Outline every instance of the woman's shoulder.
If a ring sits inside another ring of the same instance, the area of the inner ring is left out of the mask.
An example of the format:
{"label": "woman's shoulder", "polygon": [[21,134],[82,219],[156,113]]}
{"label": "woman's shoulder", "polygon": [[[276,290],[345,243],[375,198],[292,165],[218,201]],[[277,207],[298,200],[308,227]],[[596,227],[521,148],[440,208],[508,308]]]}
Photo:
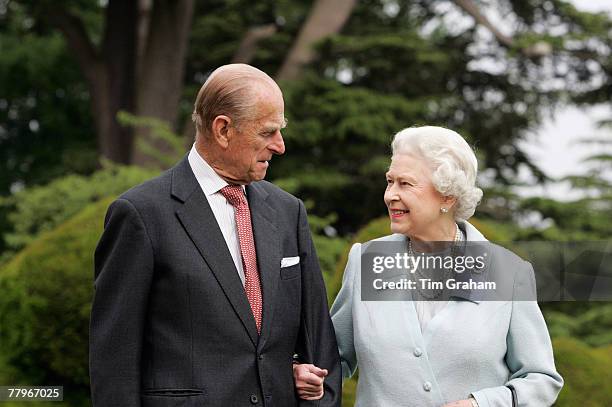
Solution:
{"label": "woman's shoulder", "polygon": [[377,238],[364,242],[356,242],[352,245],[349,253],[349,257],[352,256],[359,255],[362,250],[366,250],[368,247],[374,243],[385,242],[400,242],[406,239],[405,235],[399,234],[392,234]]}
{"label": "woman's shoulder", "polygon": [[361,244],[366,247],[371,244],[377,242],[401,242],[406,240],[406,236],[402,234],[390,234],[392,235],[388,235],[373,239],[363,243]]}
{"label": "woman's shoulder", "polygon": [[390,242],[400,242],[405,239],[405,236],[400,234],[393,234],[374,239],[361,243],[362,242],[357,242],[352,245],[348,255],[347,265],[346,269],[349,270],[353,268],[358,268],[361,262],[361,258],[362,254],[370,249],[372,249],[371,244],[377,244]]}
{"label": "woman's shoulder", "polygon": [[490,244],[490,250],[492,251],[490,269],[492,273],[489,277],[493,281],[497,281],[500,287],[505,287],[506,297],[512,297],[503,299],[526,300],[536,300],[535,279],[534,271],[530,262],[523,259],[516,253],[506,248],[496,244]]}
{"label": "woman's shoulder", "polygon": [[491,252],[491,258],[492,266],[497,269],[502,269],[509,273],[523,273],[527,271],[531,268],[529,262],[525,260],[516,253],[498,244],[488,242],[487,246]]}

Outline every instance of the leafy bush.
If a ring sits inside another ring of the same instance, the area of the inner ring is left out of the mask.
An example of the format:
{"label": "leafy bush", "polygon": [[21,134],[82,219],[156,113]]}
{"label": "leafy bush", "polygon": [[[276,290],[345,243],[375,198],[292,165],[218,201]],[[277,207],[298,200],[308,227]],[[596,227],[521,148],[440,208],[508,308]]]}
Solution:
{"label": "leafy bush", "polygon": [[104,197],[116,195],[143,181],[152,177],[159,172],[155,170],[147,170],[137,167],[113,165],[108,164],[106,168],[99,171],[90,176],[71,175],[59,178],[46,185],[29,188],[16,193],[8,198],[1,198],[0,204],[10,207],[8,218],[12,230],[5,233],[3,237],[13,253],[34,240],[39,233],[51,230],[77,213],[87,205]]}
{"label": "leafy bush", "polygon": [[[335,273],[336,266],[342,254],[346,247],[347,240],[335,234],[335,230],[329,225],[335,221],[335,215],[331,214],[326,217],[322,217],[308,214],[308,220],[317,254],[325,282],[328,288],[331,280]],[[306,206],[309,207],[311,203],[305,202]]]}
{"label": "leafy bush", "polygon": [[[547,323],[552,337],[559,338],[570,337],[578,339],[591,346],[601,346],[612,345],[612,303],[598,302],[593,302],[582,305],[583,310],[580,314],[574,315],[561,311],[553,304],[543,307]],[[567,303],[574,305],[577,303]]]}
{"label": "leafy bush", "polygon": [[51,232],[44,233],[0,269],[0,316],[2,355],[8,365],[19,373],[8,373],[15,381],[30,384],[64,385],[66,397],[74,399],[86,399],[88,392],[88,332],[90,305],[93,292],[93,251],[102,230],[104,213],[111,200],[105,199],[87,207],[77,215]]}
{"label": "leafy bush", "polygon": [[559,407],[579,406],[586,407],[600,407],[612,405],[612,389],[609,378],[612,367],[612,346],[593,348],[578,340],[570,338],[561,338],[553,341],[557,369],[564,378],[565,384],[555,405]]}

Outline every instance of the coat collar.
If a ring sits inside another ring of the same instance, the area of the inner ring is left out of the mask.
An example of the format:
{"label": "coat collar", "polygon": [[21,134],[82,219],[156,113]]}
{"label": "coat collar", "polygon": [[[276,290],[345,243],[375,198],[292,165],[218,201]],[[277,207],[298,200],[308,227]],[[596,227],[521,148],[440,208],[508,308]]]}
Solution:
{"label": "coat collar", "polygon": [[[483,269],[478,271],[473,268],[467,270],[460,274],[456,274],[456,279],[458,282],[471,280],[475,282],[485,282],[488,280],[490,267],[492,256],[491,244],[477,228],[465,220],[457,221],[458,227],[464,232],[466,239],[464,243],[462,255],[475,258],[484,255],[484,261],[485,265]],[[476,291],[467,289],[456,289],[452,291],[451,295],[460,298],[479,304],[487,294],[480,291]]]}
{"label": "coat collar", "polygon": [[254,183],[246,187],[247,198],[249,202],[263,297],[263,321],[261,337],[257,332],[254,318],[241,281],[213,212],[190,166],[186,155],[172,170],[171,195],[183,204],[176,211],[177,217],[215,277],[255,346],[269,333],[273,315],[275,294],[278,283],[281,256],[280,249],[280,237],[277,229],[274,210],[267,201],[269,195],[260,184]]}
{"label": "coat collar", "polygon": [[[482,254],[483,250],[487,253],[484,261],[485,265],[482,272],[476,272],[472,269],[468,270],[461,274],[457,274],[456,281],[466,281],[471,278],[474,282],[482,281],[486,281],[489,275],[488,271],[490,268],[493,252],[490,250],[492,245],[476,227],[463,219],[457,222],[459,227],[464,233],[466,237],[466,241],[463,247],[464,251],[463,255],[476,257]],[[478,304],[486,297],[486,293],[482,293],[472,290],[456,289],[451,292],[451,296],[469,301]],[[407,236],[400,234],[394,234],[384,240],[399,241],[407,241]]]}

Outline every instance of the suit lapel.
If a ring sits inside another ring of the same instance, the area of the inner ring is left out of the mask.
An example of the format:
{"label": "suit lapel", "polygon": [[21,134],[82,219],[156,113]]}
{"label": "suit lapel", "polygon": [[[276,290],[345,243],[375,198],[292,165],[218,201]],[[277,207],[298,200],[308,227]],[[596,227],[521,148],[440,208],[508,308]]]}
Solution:
{"label": "suit lapel", "polygon": [[266,202],[267,193],[259,184],[252,184],[247,187],[247,195],[251,212],[252,223],[257,256],[258,267],[262,289],[263,301],[263,320],[259,346],[260,350],[265,344],[266,339],[269,335],[274,311],[275,295],[277,288],[280,275],[280,264],[281,260],[280,243],[280,238],[275,220],[276,216],[274,209]]}
{"label": "suit lapel", "polygon": [[176,210],[176,215],[214,275],[232,306],[245,328],[253,344],[257,346],[258,336],[255,321],[242,284],[222,233],[206,198],[192,172],[187,159],[186,158],[174,168],[172,191],[173,196],[183,202],[183,206]]}

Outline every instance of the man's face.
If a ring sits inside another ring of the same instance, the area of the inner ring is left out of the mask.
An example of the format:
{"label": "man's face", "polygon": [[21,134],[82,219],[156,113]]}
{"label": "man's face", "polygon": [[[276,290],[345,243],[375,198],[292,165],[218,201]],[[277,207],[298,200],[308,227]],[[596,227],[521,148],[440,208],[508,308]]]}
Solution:
{"label": "man's face", "polygon": [[285,127],[284,108],[284,100],[279,89],[267,89],[259,93],[259,102],[256,107],[255,119],[241,124],[239,128],[234,126],[228,131],[232,132],[223,159],[223,177],[229,182],[240,184],[247,184],[264,179],[272,156],[283,154],[285,150],[284,141],[280,130]]}

